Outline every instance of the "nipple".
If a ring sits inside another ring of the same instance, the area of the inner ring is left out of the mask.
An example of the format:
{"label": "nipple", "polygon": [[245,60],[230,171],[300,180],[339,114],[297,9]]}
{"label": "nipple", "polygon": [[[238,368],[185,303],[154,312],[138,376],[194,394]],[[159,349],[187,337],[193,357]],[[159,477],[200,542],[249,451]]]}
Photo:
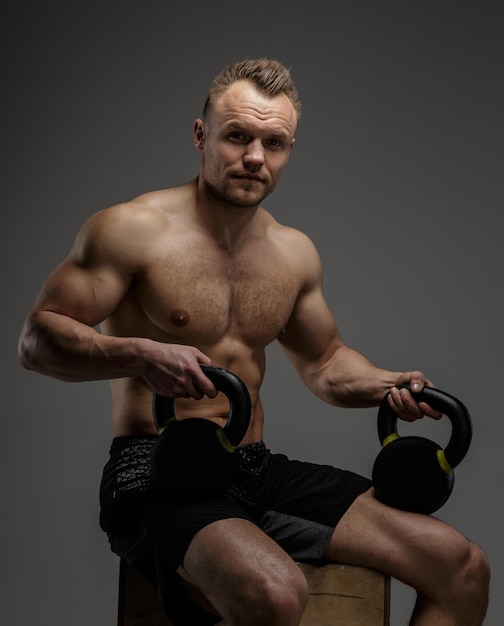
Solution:
{"label": "nipple", "polygon": [[187,325],[190,319],[189,313],[183,309],[175,309],[170,315],[170,321],[176,326],[181,327]]}

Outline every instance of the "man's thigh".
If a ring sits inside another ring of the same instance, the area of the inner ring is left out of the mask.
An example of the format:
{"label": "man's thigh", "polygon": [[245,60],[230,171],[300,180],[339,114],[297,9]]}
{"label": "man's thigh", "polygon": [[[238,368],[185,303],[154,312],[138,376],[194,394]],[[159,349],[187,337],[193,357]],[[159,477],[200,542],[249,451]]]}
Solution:
{"label": "man's thigh", "polygon": [[443,564],[452,562],[454,556],[468,544],[467,539],[457,530],[439,519],[422,514],[407,512],[390,507],[377,500],[371,489],[356,499],[343,516],[335,528],[324,552],[325,559],[371,568],[390,575],[418,589],[424,586],[427,577],[432,584],[438,576],[441,582],[446,573]]}
{"label": "man's thigh", "polygon": [[244,519],[224,519],[208,525],[197,533],[190,544],[178,573],[187,586],[186,591],[192,599],[209,610],[214,606],[216,611],[231,599],[239,604],[243,595],[252,589],[260,589],[266,586],[305,585],[306,581],[296,563],[280,546],[253,523]]}

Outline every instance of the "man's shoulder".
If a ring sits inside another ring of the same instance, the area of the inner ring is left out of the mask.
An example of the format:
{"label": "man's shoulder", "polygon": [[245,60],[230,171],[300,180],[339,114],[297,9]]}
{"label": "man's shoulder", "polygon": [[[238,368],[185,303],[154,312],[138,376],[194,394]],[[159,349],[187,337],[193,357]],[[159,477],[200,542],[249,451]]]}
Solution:
{"label": "man's shoulder", "polygon": [[268,218],[267,231],[270,237],[274,239],[280,245],[284,245],[290,250],[297,250],[301,248],[305,252],[309,250],[315,250],[315,246],[311,238],[303,231],[295,227],[280,223],[268,213]]}
{"label": "man's shoulder", "polygon": [[133,208],[142,208],[147,211],[150,210],[168,209],[174,205],[177,205],[194,195],[194,184],[188,183],[183,185],[150,191],[142,194],[134,198],[125,204]]}
{"label": "man's shoulder", "polygon": [[303,284],[313,281],[313,277],[319,277],[321,269],[321,262],[319,254],[315,244],[308,234],[299,229],[292,226],[283,224],[272,218],[268,222],[266,230],[268,240],[272,245],[271,249],[275,251],[279,263],[284,263],[284,267],[288,267],[292,276],[296,276],[301,280]]}
{"label": "man's shoulder", "polygon": [[89,255],[96,257],[126,258],[145,255],[146,249],[152,249],[159,237],[169,231],[169,213],[166,209],[167,201],[166,195],[170,196],[170,190],[145,193],[130,200],[115,204],[96,212],[88,218],[80,230],[77,237],[74,250],[80,255]]}
{"label": "man's shoulder", "polygon": [[147,192],[131,199],[110,206],[95,213],[88,221],[88,226],[93,229],[104,230],[110,233],[115,230],[129,229],[160,228],[166,221],[170,208],[181,203],[186,192],[183,187],[176,187]]}

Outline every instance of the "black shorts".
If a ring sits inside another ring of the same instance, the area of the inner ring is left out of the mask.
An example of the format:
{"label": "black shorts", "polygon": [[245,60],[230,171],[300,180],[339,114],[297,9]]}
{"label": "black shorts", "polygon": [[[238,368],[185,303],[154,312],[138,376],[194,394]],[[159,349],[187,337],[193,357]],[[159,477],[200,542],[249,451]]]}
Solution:
{"label": "black shorts", "polygon": [[[221,495],[207,498],[169,497],[161,492],[152,484],[150,474],[150,455],[157,436],[138,437],[119,437],[112,442],[109,459],[104,469],[100,492],[101,513],[100,525],[108,535],[113,551],[124,558],[145,575],[157,586],[166,609],[176,625],[186,623],[177,619],[177,612],[188,616],[188,606],[177,611],[174,602],[181,595],[174,592],[175,571],[182,561],[193,535],[210,523],[227,518],[243,518],[253,522],[281,546],[294,560],[320,562],[325,548],[335,526],[357,496],[370,488],[371,481],[356,474],[328,466],[293,460],[282,454],[272,454],[262,441],[238,449],[239,462],[229,489]],[[198,615],[191,624],[212,624]]]}

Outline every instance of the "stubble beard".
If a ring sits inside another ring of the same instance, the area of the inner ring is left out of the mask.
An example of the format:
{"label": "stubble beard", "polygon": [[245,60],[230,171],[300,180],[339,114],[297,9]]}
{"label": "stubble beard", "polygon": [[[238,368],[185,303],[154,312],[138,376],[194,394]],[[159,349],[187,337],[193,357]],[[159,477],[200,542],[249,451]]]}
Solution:
{"label": "stubble beard", "polygon": [[245,193],[234,192],[229,184],[218,187],[207,180],[207,185],[211,194],[219,203],[224,205],[231,211],[238,211],[256,208],[260,206],[261,202],[272,193],[274,187],[265,188],[263,193],[259,194],[255,193],[252,197],[248,197],[246,192],[251,191],[252,187],[245,184],[242,189]]}

